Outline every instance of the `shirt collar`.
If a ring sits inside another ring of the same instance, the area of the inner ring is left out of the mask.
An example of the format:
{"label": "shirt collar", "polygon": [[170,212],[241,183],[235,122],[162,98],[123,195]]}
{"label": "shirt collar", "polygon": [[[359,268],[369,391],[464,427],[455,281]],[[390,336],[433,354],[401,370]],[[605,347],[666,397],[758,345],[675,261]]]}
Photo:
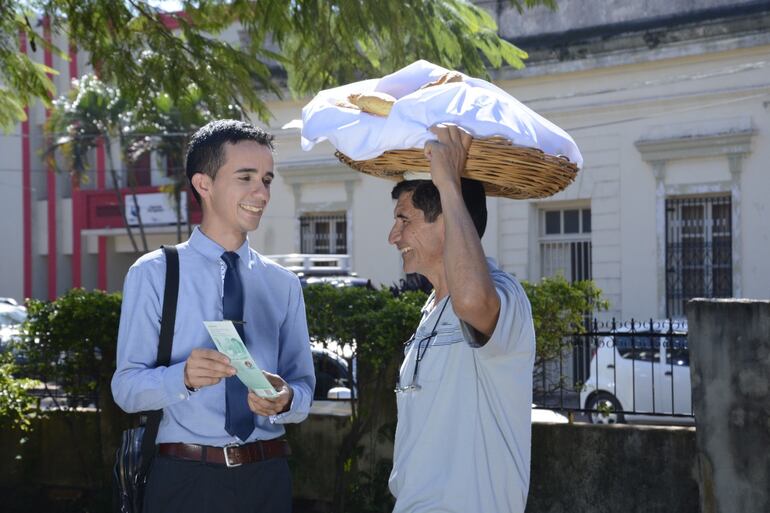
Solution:
{"label": "shirt collar", "polygon": [[[205,257],[211,260],[219,262],[221,260],[221,256],[226,250],[220,245],[203,233],[197,225],[191,235],[189,241],[190,246]],[[252,264],[251,259],[251,253],[247,236],[243,244],[235,251],[241,260],[250,268]]]}

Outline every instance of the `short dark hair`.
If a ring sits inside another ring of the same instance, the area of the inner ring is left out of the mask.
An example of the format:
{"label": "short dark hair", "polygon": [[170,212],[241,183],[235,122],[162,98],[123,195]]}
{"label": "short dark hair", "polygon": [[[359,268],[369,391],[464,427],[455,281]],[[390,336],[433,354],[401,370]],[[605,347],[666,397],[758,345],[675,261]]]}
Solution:
{"label": "short dark hair", "polygon": [[218,170],[224,163],[225,154],[224,147],[226,143],[234,144],[244,140],[254,141],[267,147],[272,151],[274,150],[273,142],[274,136],[261,129],[246,122],[230,119],[211,121],[198,130],[190,140],[186,155],[186,174],[193,194],[200,205],[201,199],[199,194],[192,183],[192,177],[198,173],[203,173],[214,179]]}
{"label": "short dark hair", "polygon": [[[394,187],[391,194],[393,200],[397,200],[403,193],[413,192],[411,199],[413,206],[423,212],[427,222],[433,223],[441,213],[442,209],[439,192],[431,180],[410,180],[400,182]],[[487,218],[486,194],[482,183],[474,179],[461,178],[461,186],[463,199],[480,239],[486,230]]]}

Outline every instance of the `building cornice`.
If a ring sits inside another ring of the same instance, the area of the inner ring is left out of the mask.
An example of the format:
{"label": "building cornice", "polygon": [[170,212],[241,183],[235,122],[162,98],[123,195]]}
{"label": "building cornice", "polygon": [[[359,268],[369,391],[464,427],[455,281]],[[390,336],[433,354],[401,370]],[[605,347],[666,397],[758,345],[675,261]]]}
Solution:
{"label": "building cornice", "polygon": [[361,174],[340,164],[339,162],[328,159],[317,159],[313,160],[308,160],[287,162],[278,167],[278,174],[283,178],[284,182],[290,185],[298,184],[340,182],[352,182],[361,180]]}
{"label": "building cornice", "polygon": [[556,33],[542,34],[521,38],[510,38],[511,42],[529,53],[525,68],[517,70],[508,67],[490,71],[493,80],[498,81],[560,73],[577,72],[599,68],[697,55],[707,52],[726,51],[770,44],[770,3],[758,2],[753,4],[736,7],[712,9],[681,15],[594,26]]}
{"label": "building cornice", "polygon": [[719,133],[640,140],[636,141],[635,145],[645,162],[656,162],[680,159],[711,157],[729,155],[741,155],[748,154],[751,149],[751,139],[756,134],[756,130],[750,128],[737,131],[728,131]]}

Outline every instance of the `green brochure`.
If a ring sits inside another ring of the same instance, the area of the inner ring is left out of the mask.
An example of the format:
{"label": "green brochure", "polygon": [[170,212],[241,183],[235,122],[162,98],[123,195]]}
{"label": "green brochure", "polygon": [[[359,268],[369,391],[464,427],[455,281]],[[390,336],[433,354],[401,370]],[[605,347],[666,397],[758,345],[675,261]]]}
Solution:
{"label": "green brochure", "polygon": [[277,392],[264,375],[261,369],[257,366],[240,337],[232,321],[227,320],[223,321],[204,321],[205,326],[218,350],[229,358],[232,366],[237,370],[236,376],[250,389],[254,391],[258,396],[265,398],[273,398],[277,396]]}

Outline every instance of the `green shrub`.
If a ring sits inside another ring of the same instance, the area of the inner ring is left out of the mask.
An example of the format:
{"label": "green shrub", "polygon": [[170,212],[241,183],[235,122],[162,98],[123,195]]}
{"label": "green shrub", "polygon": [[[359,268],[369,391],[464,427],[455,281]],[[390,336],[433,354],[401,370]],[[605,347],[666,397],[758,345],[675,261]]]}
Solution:
{"label": "green shrub", "polygon": [[586,321],[594,312],[606,310],[610,304],[603,299],[601,290],[591,280],[572,282],[567,281],[562,274],[553,277],[543,278],[536,283],[522,282],[531,304],[536,337],[536,355],[534,373],[534,382],[539,392],[550,392],[569,387],[564,377],[560,376],[547,377],[546,366],[547,361],[557,360],[572,349],[568,336],[585,332]]}
{"label": "green shrub", "polygon": [[384,441],[387,445],[393,441],[386,433],[391,433],[396,416],[394,391],[398,366],[403,356],[404,343],[416,329],[426,297],[423,292],[405,292],[395,297],[390,290],[355,287],[337,288],[327,285],[312,285],[304,289],[309,331],[312,341],[328,345],[355,348],[357,379],[354,384],[358,396],[352,403],[350,428],[338,450],[333,506],[335,512],[355,511],[359,513],[391,510],[392,498],[387,489],[387,476],[391,463],[376,457],[376,446]]}
{"label": "green shrub", "polygon": [[108,293],[101,291],[87,291],[76,287],[53,301],[30,299],[27,303],[28,316],[22,328],[22,339],[19,344],[20,351],[24,356],[22,372],[48,383],[57,383],[67,395],[94,398],[99,407],[98,397],[105,387],[109,388],[109,383],[115,368],[116,345],[121,301],[121,293]]}
{"label": "green shrub", "polygon": [[13,362],[13,357],[9,351],[0,355],[0,429],[8,429],[12,428],[24,431],[30,429],[31,419],[36,415],[37,405],[37,399],[30,394],[29,390],[37,385],[36,380],[14,377],[17,371],[16,366]]}

